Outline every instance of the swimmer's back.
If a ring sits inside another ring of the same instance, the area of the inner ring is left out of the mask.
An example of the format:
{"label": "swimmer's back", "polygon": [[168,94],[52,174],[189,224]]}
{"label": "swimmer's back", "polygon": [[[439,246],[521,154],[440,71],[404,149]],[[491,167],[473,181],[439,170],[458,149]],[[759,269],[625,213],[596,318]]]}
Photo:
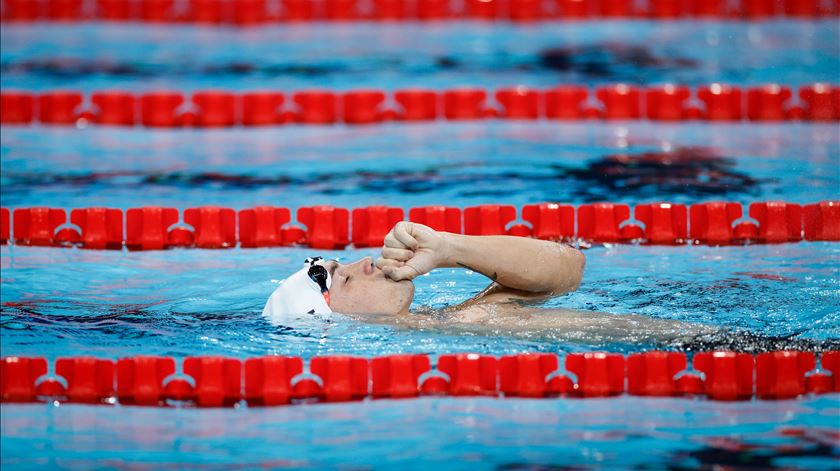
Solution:
{"label": "swimmer's back", "polygon": [[600,341],[669,342],[714,333],[720,330],[715,327],[670,320],[653,319],[645,316],[629,314],[614,314],[558,308],[542,308],[514,303],[479,303],[455,310],[441,317],[441,327],[461,331],[481,332],[519,336],[536,336],[560,339]]}

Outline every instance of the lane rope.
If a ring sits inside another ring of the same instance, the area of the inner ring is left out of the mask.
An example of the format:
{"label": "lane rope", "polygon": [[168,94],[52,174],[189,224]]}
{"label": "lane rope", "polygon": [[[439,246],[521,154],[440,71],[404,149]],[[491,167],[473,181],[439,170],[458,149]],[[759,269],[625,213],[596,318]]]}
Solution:
{"label": "lane rope", "polygon": [[[99,249],[157,250],[175,248],[198,248],[209,249],[306,246],[317,249],[342,250],[351,244],[357,248],[382,246],[385,236],[397,222],[405,220],[405,211],[400,207],[374,206],[351,209],[328,206],[298,207],[296,222],[292,221],[290,208],[263,206],[239,210],[215,206],[184,209],[151,206],[124,210],[113,208],[79,208],[70,210],[69,222],[64,209],[43,207],[9,209],[0,207],[0,243],[22,246],[48,246]],[[803,205],[779,201],[752,202],[745,214],[740,203],[719,201],[694,204],[653,203],[631,206],[618,203],[592,203],[578,206],[556,203],[525,204],[519,212],[513,205],[482,205],[464,208],[441,206],[414,207],[408,210],[408,220],[429,226],[435,230],[468,235],[510,235],[581,244],[604,243],[637,243],[651,245],[736,245],[809,241],[840,241],[840,201],[825,201]]]}
{"label": "lane rope", "polygon": [[639,19],[662,20],[696,19],[762,21],[784,18],[807,20],[837,16],[838,3],[819,0],[708,0],[690,2],[673,0],[411,0],[156,0],[2,0],[2,21],[22,23],[38,21],[64,22],[96,21],[115,22],[143,22],[163,24],[231,25],[241,27],[293,22],[338,22],[359,21],[392,22],[418,21],[438,22],[448,20],[507,21],[517,23],[564,20],[571,21],[606,19]]}
{"label": "lane rope", "polygon": [[317,356],[306,362],[300,357],[271,356],[243,359],[214,356],[186,357],[181,363],[170,357],[140,356],[112,360],[89,357],[58,358],[50,372],[45,358],[12,356],[0,358],[0,399],[4,402],[66,402],[157,406],[178,405],[213,407],[241,405],[274,406],[302,402],[337,402],[424,396],[557,397],[599,398],[624,394],[659,397],[698,396],[714,400],[791,399],[807,394],[840,393],[840,351],[825,352],[820,355],[811,352],[777,351],[754,355],[729,351],[700,352],[690,356],[677,352],[656,351],[627,355],[600,352],[567,354],[563,358],[551,353],[527,353],[499,357],[470,353],[439,355],[434,366],[429,355],[391,355],[369,359],[351,356]]}
{"label": "lane rope", "polygon": [[[78,91],[50,91],[38,94],[24,91],[5,90],[0,93],[0,125],[26,125],[34,123],[82,127],[93,124],[116,126],[143,126],[153,128],[210,128],[239,126],[324,125],[340,123],[354,125],[399,122],[457,121],[491,119],[528,121],[542,119],[554,121],[611,120],[648,120],[664,122],[701,121],[728,122],[781,122],[785,121],[828,122],[840,121],[840,86],[826,83],[817,83],[800,86],[796,94],[791,87],[773,84],[743,88],[726,84],[714,83],[695,87],[670,84],[646,87],[623,84],[606,85],[591,90],[585,86],[567,85],[546,89],[519,86],[490,90],[479,88],[459,88],[440,91],[425,89],[407,89],[388,92],[381,90],[359,90],[344,92],[325,90],[298,91],[290,94],[277,91],[258,91],[239,93],[221,90],[198,91],[190,95],[175,91],[152,91],[141,93],[114,90],[96,91],[86,95]],[[487,103],[492,95],[494,103]]]}

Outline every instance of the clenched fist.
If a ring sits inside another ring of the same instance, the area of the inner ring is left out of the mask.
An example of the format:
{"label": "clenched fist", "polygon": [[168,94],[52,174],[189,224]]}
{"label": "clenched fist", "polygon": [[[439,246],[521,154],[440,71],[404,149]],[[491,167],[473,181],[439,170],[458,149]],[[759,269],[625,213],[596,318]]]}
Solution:
{"label": "clenched fist", "polygon": [[447,257],[447,241],[444,233],[440,233],[427,226],[412,222],[402,221],[397,223],[385,237],[381,255],[376,262],[376,266],[383,270],[384,274],[393,281],[408,280],[429,272],[443,265]]}

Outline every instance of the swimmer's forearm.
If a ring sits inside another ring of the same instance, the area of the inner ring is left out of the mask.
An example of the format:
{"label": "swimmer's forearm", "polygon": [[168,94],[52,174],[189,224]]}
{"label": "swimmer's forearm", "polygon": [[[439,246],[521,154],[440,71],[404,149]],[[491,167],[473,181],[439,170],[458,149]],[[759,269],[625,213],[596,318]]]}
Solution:
{"label": "swimmer's forearm", "polygon": [[445,233],[446,249],[441,261],[441,267],[463,267],[483,274],[492,280],[506,287],[523,291],[559,294],[575,290],[581,282],[585,261],[584,255],[579,251],[569,246],[553,242],[512,236],[473,236]]}

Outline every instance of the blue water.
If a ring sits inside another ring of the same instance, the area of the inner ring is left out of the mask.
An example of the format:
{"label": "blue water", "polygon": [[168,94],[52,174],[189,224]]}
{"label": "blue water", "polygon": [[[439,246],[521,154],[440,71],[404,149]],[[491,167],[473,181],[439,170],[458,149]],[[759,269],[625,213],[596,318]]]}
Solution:
{"label": "blue water", "polygon": [[[470,335],[441,331],[417,331],[343,320],[327,324],[315,322],[290,329],[274,327],[259,315],[276,282],[297,270],[304,257],[320,253],[307,249],[273,249],[212,251],[196,250],[140,253],[100,252],[5,246],[2,250],[3,287],[2,298],[3,353],[57,357],[71,353],[110,357],[144,354],[186,356],[198,353],[244,357],[268,354],[311,356],[342,353],[370,356],[406,352],[433,354],[469,350],[498,355],[529,351],[569,352],[602,349],[630,352],[658,345],[654,341],[641,339],[619,342],[587,336],[585,331],[540,331],[526,335],[504,336]],[[548,302],[545,307],[563,307],[620,314],[637,313],[655,318],[710,324],[772,337],[791,337],[803,341],[832,342],[835,349],[840,335],[840,288],[840,247],[834,243],[807,243],[786,245],[719,248],[697,247],[601,247],[587,250],[588,267],[580,290]],[[483,276],[449,268],[417,279],[414,307],[452,305],[466,300],[488,284]],[[372,249],[321,253],[347,260],[375,254]],[[773,348],[769,342],[758,349]]]}
{"label": "blue water", "polygon": [[4,467],[26,468],[109,469],[129,467],[144,469],[227,469],[234,467],[249,469],[311,468],[340,469],[559,469],[572,465],[588,469],[708,469],[715,465],[743,466],[735,469],[836,469],[837,396],[806,400],[733,403],[671,399],[620,398],[601,400],[542,400],[450,399],[384,400],[347,405],[333,404],[264,409],[226,410],[201,410],[64,406],[2,406],[2,442]]}
{"label": "blue water", "polygon": [[[723,199],[746,203],[773,199],[804,203],[837,198],[840,185],[840,144],[836,124],[734,125],[707,124],[595,123],[578,124],[494,122],[490,123],[457,123],[399,124],[364,127],[288,127],[256,129],[154,131],[141,128],[128,129],[93,127],[80,130],[50,127],[5,127],[0,138],[0,154],[3,160],[3,204],[7,206],[49,205],[57,207],[170,205],[183,208],[211,204],[243,208],[265,203],[295,208],[319,203],[353,207],[379,203],[406,207],[445,203],[461,206],[490,203],[523,204],[556,200],[576,204],[594,201],[644,202],[667,200],[686,203]],[[616,171],[605,175],[602,168],[611,156],[628,155],[637,160],[653,152],[664,162],[641,172],[632,164],[607,166]]]}
{"label": "blue water", "polygon": [[441,88],[469,85],[491,88],[520,84],[544,87],[566,82],[596,84],[622,81],[641,84],[673,82],[695,85],[716,82],[747,84],[774,82],[798,85],[815,81],[836,81],[840,73],[837,51],[838,24],[832,19],[817,21],[739,22],[619,22],[547,23],[536,25],[487,24],[479,22],[447,22],[443,24],[314,24],[242,29],[140,25],[4,25],[0,35],[3,45],[1,86],[29,89],[74,88],[86,91],[123,86],[132,91],[168,87],[189,91],[198,88],[270,88],[284,90],[318,87],[345,89],[368,87],[391,89],[410,86]]}
{"label": "blue water", "polygon": [[[507,203],[517,205],[548,200],[577,204],[601,200],[635,203],[664,200],[688,203],[722,199],[746,203],[776,198],[801,203],[840,198],[840,137],[834,124],[757,124],[547,123],[478,122],[214,130],[210,131],[100,128],[3,127],[0,137],[0,195],[3,207],[190,206],[217,204],[239,209],[267,203],[295,208],[319,203],[343,206]],[[829,469],[837,459],[838,395],[792,401],[736,403],[627,397],[600,400],[424,399],[262,409],[200,410],[38,405],[2,405],[0,458],[3,468],[158,468],[287,467],[419,469],[525,469],[574,465],[610,468],[693,468],[732,464]],[[736,83],[837,81],[840,59],[837,23],[828,22],[544,24],[531,28],[450,23],[433,27],[349,25],[248,29],[75,25],[3,26],[0,86],[32,90],[170,87],[179,90],[214,87],[244,90],[259,86],[282,89],[481,85],[632,82]],[[0,351],[1,355],[98,356],[219,354],[240,358],[269,354],[315,355],[476,352],[498,355],[534,351],[565,353],[599,349],[629,353],[662,346],[647,337],[615,341],[573,331],[467,334],[437,330],[415,331],[342,319],[287,328],[274,327],[258,315],[273,287],[314,251],[300,248],[125,252],[4,246],[0,248]],[[586,250],[587,268],[581,289],[544,305],[718,326],[730,333],[712,344],[754,351],[785,347],[824,349],[840,344],[840,247],[837,243],[806,243],[724,248],[600,246]],[[440,307],[464,301],[487,285],[483,276],[461,270],[441,270],[418,279],[414,306]],[[374,249],[323,253],[346,261],[377,254]],[[630,155],[629,163],[616,163],[615,155]],[[694,350],[708,345],[667,346]]]}

